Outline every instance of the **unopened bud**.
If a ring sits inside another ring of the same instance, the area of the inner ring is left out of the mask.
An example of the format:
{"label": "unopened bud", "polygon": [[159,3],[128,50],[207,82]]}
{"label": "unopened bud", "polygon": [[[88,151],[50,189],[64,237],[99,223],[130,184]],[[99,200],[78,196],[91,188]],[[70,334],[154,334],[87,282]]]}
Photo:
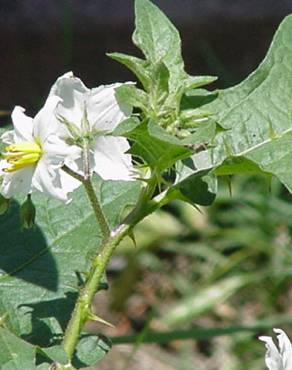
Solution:
{"label": "unopened bud", "polygon": [[22,205],[20,211],[20,215],[22,227],[28,229],[32,228],[35,224],[35,218],[36,210],[34,205],[31,199],[31,197],[32,196],[28,195],[26,200]]}
{"label": "unopened bud", "polygon": [[10,204],[10,199],[8,199],[4,197],[0,194],[0,215],[4,214],[9,208]]}

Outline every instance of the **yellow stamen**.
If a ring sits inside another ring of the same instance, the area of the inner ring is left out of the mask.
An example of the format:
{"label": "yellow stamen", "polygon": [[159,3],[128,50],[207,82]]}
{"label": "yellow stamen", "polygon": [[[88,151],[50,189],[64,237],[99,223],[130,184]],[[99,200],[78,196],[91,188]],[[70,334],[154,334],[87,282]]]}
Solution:
{"label": "yellow stamen", "polygon": [[3,170],[6,172],[13,172],[23,168],[34,164],[38,162],[42,155],[42,149],[39,143],[35,142],[23,142],[21,143],[13,144],[6,147],[3,156],[6,160],[11,166]]}

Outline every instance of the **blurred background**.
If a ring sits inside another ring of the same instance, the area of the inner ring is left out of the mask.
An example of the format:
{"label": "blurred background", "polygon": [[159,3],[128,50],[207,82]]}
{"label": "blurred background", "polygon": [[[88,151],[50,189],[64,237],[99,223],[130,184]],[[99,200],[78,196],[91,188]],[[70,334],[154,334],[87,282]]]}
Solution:
{"label": "blurred background", "polygon": [[[272,326],[282,326],[292,338],[292,198],[279,183],[263,177],[245,176],[222,181],[217,200],[213,206],[199,211],[183,203],[175,203],[147,219],[136,231],[137,247],[129,241],[124,242],[109,267],[110,291],[99,294],[96,306],[98,314],[114,324],[114,330],[91,324],[88,329],[101,331],[115,337],[113,350],[98,367],[102,370],[216,370],[253,370],[264,369],[264,345],[257,340],[258,334],[270,334]],[[124,67],[106,57],[106,52],[116,51],[139,55],[139,51],[130,43],[134,25],[134,0],[0,0],[0,100],[1,122],[6,123],[10,117],[3,113],[11,111],[16,104],[24,106],[29,114],[34,114],[43,103],[55,79],[70,69],[90,87],[102,84],[135,79]],[[256,68],[265,55],[274,34],[282,19],[292,11],[292,0],[160,0],[155,2],[169,16],[181,33],[186,70],[191,74],[219,75],[216,87],[224,88],[236,84]]]}
{"label": "blurred background", "polygon": [[[106,52],[117,51],[138,54],[137,49],[131,44],[131,36],[134,26],[134,0],[0,0],[0,56],[1,60],[0,81],[1,109],[12,109],[16,103],[34,111],[42,103],[55,79],[66,71],[73,70],[89,87],[105,83],[133,79],[132,75],[122,66],[106,57]],[[154,1],[170,18],[180,31],[183,42],[183,52],[187,71],[192,74],[213,74],[220,76],[219,87],[226,87],[239,81],[257,66],[264,56],[276,29],[284,16],[292,11],[291,0],[162,0]]]}

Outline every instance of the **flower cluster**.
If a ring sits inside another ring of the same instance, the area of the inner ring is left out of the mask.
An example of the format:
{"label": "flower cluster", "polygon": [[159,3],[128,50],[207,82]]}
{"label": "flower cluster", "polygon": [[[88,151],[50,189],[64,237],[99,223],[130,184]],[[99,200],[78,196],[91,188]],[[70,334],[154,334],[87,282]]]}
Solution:
{"label": "flower cluster", "polygon": [[89,89],[77,78],[70,71],[56,80],[44,105],[34,118],[28,117],[22,107],[16,106],[12,113],[13,130],[4,133],[0,139],[7,145],[0,161],[0,174],[2,181],[0,192],[5,198],[9,199],[18,193],[27,194],[37,191],[48,194],[63,201],[68,202],[68,194],[79,186],[80,182],[64,171],[64,166],[86,178],[90,176],[95,172],[105,180],[131,180],[133,172],[131,157],[127,152],[130,146],[125,138],[110,135],[118,124],[131,115],[131,108],[119,102],[116,96],[115,89],[122,84],[103,85],[97,88]]}

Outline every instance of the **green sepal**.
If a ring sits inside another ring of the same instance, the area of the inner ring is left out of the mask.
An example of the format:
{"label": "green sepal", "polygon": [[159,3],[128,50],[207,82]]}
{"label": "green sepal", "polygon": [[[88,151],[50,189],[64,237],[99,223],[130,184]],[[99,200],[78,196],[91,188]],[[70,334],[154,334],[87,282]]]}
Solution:
{"label": "green sepal", "polygon": [[29,194],[27,197],[26,201],[21,205],[20,212],[20,216],[22,227],[26,229],[30,229],[34,227],[35,225],[36,208],[35,207],[31,199],[31,195]]}

